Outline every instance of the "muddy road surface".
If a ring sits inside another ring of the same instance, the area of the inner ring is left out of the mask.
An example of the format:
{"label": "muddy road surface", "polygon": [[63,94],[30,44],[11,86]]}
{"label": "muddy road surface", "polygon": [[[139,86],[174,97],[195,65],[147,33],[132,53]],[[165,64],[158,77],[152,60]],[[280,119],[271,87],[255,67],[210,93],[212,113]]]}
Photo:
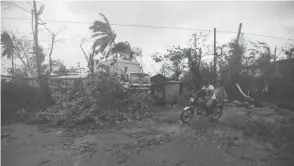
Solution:
{"label": "muddy road surface", "polygon": [[134,122],[125,125],[121,128],[111,128],[104,130],[90,131],[78,134],[72,130],[46,128],[33,125],[17,124],[2,126],[2,158],[1,165],[6,166],[109,166],[114,166],[118,165],[127,166],[150,165],[159,166],[163,165],[170,166],[196,166],[207,165],[211,166],[244,165],[268,166],[275,165],[289,165],[289,163],[283,163],[279,160],[267,158],[270,153],[257,142],[247,138],[238,130],[232,129],[230,125],[232,119],[236,121],[242,115],[230,110],[226,110],[219,122],[211,122],[204,118],[199,117],[194,118],[187,126],[179,122],[179,110],[175,109],[159,113],[157,120],[149,121]]}

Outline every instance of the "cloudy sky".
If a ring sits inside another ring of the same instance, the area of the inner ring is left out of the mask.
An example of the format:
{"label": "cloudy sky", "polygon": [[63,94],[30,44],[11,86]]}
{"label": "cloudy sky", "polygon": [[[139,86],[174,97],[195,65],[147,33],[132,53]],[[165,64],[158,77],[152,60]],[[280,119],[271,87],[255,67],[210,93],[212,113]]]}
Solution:
{"label": "cloudy sky", "polygon": [[[88,1],[67,1],[63,0],[49,1],[37,1],[38,6],[45,4],[44,12],[41,18],[44,20],[48,20],[46,25],[53,31],[57,31],[65,27],[65,29],[59,34],[58,39],[64,39],[64,42],[56,44],[53,53],[53,58],[60,59],[68,66],[74,66],[79,61],[83,67],[87,65],[83,54],[79,46],[83,38],[90,39],[85,43],[84,48],[89,52],[92,43],[91,34],[89,27],[94,20],[102,20],[98,13],[103,13],[108,19],[111,24],[128,24],[171,27],[179,27],[204,30],[211,30],[208,34],[211,44],[213,41],[213,28],[217,28],[217,42],[224,43],[229,41],[237,35],[236,33],[226,33],[221,31],[237,32],[239,23],[243,23],[242,32],[246,41],[261,41],[266,42],[274,49],[275,45],[279,48],[294,42],[290,40],[261,37],[249,35],[248,33],[285,38],[294,38],[294,2],[191,2],[110,2]],[[176,45],[186,46],[192,34],[199,31],[132,27],[113,25],[112,26],[117,35],[116,42],[123,41],[129,41],[132,46],[143,48],[143,56],[142,60],[145,71],[154,74],[159,70],[160,66],[152,61],[150,56],[156,52],[163,53],[166,49]],[[2,30],[8,30],[13,32],[20,36],[31,36],[31,25],[30,21],[31,15],[22,9],[16,8],[5,9],[5,5],[1,6],[1,26]],[[40,37],[41,45],[46,49],[49,45],[50,39],[46,34],[46,30],[40,31]],[[20,7],[30,10],[31,8],[30,4],[26,2],[16,2]],[[10,61],[3,59],[1,63],[4,66],[10,66]],[[82,23],[70,23],[61,21],[65,21],[84,22]],[[24,20],[9,19],[7,18],[21,18]],[[206,60],[211,60],[211,57],[207,57]]]}

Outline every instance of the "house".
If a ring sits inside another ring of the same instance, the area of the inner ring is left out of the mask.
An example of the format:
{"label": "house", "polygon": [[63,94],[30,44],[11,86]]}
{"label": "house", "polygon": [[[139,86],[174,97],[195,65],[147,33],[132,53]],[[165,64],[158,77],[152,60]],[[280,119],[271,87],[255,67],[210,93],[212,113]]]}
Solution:
{"label": "house", "polygon": [[157,75],[151,77],[151,83],[154,84],[161,83],[165,83],[169,81],[170,81],[172,80],[166,77],[161,74],[157,74]]}
{"label": "house", "polygon": [[150,90],[151,86],[151,83],[149,74],[143,73],[141,64],[139,62],[120,59],[112,59],[102,62],[100,62],[95,68],[94,72],[97,73],[100,71],[104,71],[104,70],[106,66],[109,68],[109,72],[112,74],[117,75],[120,80],[121,83],[127,88],[145,90]]}
{"label": "house", "polygon": [[110,59],[112,60],[108,60],[101,62],[95,66],[94,72],[96,73],[102,70],[98,67],[102,65],[109,66],[110,68],[110,72],[113,73],[117,73],[119,75],[123,73],[141,73],[142,71],[141,65],[140,63],[135,61],[131,61],[120,59]]}
{"label": "house", "polygon": [[151,86],[152,93],[159,103],[163,103],[170,104],[178,103],[180,98],[181,92],[182,94],[183,83],[182,83],[179,81],[174,81],[160,74],[158,74],[152,77],[151,78],[152,85]]}

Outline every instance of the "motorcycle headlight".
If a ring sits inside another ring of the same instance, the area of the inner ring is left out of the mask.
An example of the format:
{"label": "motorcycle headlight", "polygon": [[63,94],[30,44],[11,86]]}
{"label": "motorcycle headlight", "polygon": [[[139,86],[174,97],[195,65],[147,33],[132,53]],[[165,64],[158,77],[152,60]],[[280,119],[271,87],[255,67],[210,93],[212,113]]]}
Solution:
{"label": "motorcycle headlight", "polygon": [[195,100],[195,98],[191,97],[189,99],[190,102],[194,102]]}

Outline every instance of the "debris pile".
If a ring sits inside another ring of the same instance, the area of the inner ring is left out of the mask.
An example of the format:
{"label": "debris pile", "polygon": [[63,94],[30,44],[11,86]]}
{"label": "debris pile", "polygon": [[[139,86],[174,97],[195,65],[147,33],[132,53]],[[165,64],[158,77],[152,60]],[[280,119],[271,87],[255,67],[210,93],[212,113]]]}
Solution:
{"label": "debris pile", "polygon": [[69,88],[65,91],[58,91],[52,94],[52,99],[56,102],[53,106],[37,113],[36,119],[48,121],[55,125],[71,125],[89,123],[101,123],[106,121],[115,123],[119,123],[125,121],[129,121],[132,119],[137,119],[152,118],[152,110],[153,100],[147,91],[140,91],[138,90],[134,91],[125,88],[118,80],[118,78],[107,73],[101,73],[95,77],[86,81],[78,80]]}

